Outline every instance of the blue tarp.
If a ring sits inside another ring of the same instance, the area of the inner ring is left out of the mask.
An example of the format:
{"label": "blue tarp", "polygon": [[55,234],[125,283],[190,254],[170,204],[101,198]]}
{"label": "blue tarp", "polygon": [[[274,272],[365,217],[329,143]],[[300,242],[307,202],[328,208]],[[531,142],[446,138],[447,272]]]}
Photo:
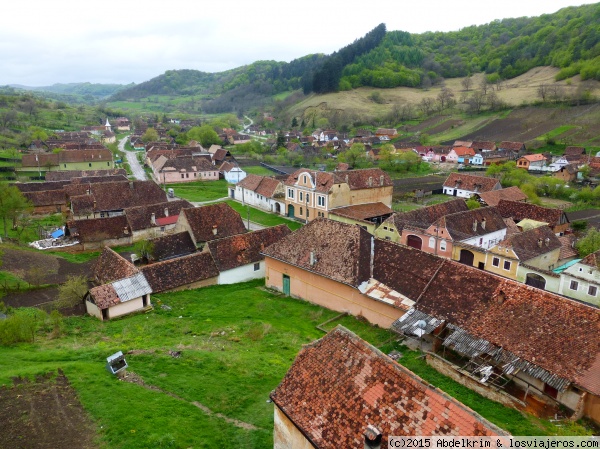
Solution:
{"label": "blue tarp", "polygon": [[52,238],[58,238],[63,236],[64,235],[64,231],[61,229],[59,229],[51,233]]}

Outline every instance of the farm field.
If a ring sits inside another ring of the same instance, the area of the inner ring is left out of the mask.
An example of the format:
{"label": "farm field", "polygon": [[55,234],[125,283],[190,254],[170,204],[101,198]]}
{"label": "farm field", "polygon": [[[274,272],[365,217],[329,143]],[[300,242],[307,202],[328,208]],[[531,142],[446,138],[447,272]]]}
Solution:
{"label": "farm field", "polygon": [[[73,388],[74,396],[66,395],[66,403],[78,408],[78,400],[95,428],[83,431],[97,445],[68,447],[129,448],[171,447],[184,448],[224,447],[257,448],[272,447],[273,406],[268,400],[270,392],[279,384],[301,347],[323,335],[315,326],[337,316],[336,312],[266,291],[262,279],[248,283],[214,287],[153,296],[154,311],[119,320],[101,322],[91,317],[75,317],[64,319],[62,335],[38,333],[34,343],[25,343],[2,349],[4,362],[0,370],[1,398],[14,397],[24,381],[34,385],[49,383],[61,388],[68,383]],[[399,349],[406,355],[400,361],[426,380],[441,387],[498,425],[517,435],[587,432],[580,424],[571,424],[560,428],[551,423],[501,406],[483,398],[437,373],[427,366],[418,353],[392,343],[390,331],[371,326],[352,317],[343,317],[327,324],[327,331],[341,324],[384,351]],[[119,350],[123,351],[129,366],[126,377],[121,381],[104,370],[105,358]],[[26,416],[21,420],[2,421],[3,430],[0,434],[0,447],[5,447],[11,434],[25,437],[32,428],[25,425],[30,417]],[[48,431],[51,422],[39,424],[35,431]],[[60,396],[58,407],[65,406]]]}

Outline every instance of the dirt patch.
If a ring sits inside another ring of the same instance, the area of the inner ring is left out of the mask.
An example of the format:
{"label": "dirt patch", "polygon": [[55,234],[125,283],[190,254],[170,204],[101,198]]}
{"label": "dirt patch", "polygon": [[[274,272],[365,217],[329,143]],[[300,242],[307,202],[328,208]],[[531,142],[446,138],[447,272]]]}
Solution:
{"label": "dirt patch", "polygon": [[0,447],[15,449],[51,449],[60,448],[83,449],[93,449],[99,447],[93,443],[95,432],[94,425],[81,405],[74,390],[63,373],[59,372],[57,377],[39,378],[34,382],[19,378],[14,380],[14,387],[8,387],[4,386],[0,388]]}
{"label": "dirt patch", "polygon": [[393,193],[398,194],[412,192],[417,189],[424,189],[426,192],[441,189],[447,177],[448,176],[439,176],[431,175],[417,178],[405,178],[393,180]]}
{"label": "dirt patch", "polygon": [[444,122],[428,130],[427,131],[428,134],[433,135],[444,132],[455,127],[460,126],[464,124],[464,121],[456,119],[452,120],[447,120]]}

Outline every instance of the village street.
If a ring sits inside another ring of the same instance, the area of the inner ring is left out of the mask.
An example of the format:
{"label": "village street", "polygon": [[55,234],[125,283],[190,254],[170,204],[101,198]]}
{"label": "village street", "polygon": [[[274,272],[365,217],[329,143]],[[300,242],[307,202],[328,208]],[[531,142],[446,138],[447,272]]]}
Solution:
{"label": "village street", "polygon": [[130,166],[133,176],[138,180],[147,180],[146,172],[144,170],[137,157],[137,152],[133,151],[128,151],[125,147],[125,145],[129,136],[125,136],[124,138],[119,141],[118,147],[120,151],[124,153]]}

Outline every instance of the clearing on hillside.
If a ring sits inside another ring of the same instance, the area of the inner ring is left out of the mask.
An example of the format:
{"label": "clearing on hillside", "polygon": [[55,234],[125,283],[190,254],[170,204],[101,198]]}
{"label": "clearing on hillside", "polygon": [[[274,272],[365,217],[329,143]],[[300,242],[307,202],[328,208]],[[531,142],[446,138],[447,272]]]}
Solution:
{"label": "clearing on hillside", "polygon": [[14,379],[14,386],[10,387],[4,386],[0,387],[0,447],[15,449],[53,449],[58,448],[81,449],[94,449],[98,447],[94,442],[95,433],[94,425],[81,405],[74,390],[63,373],[59,371],[56,377],[48,376],[31,381],[19,378]]}

